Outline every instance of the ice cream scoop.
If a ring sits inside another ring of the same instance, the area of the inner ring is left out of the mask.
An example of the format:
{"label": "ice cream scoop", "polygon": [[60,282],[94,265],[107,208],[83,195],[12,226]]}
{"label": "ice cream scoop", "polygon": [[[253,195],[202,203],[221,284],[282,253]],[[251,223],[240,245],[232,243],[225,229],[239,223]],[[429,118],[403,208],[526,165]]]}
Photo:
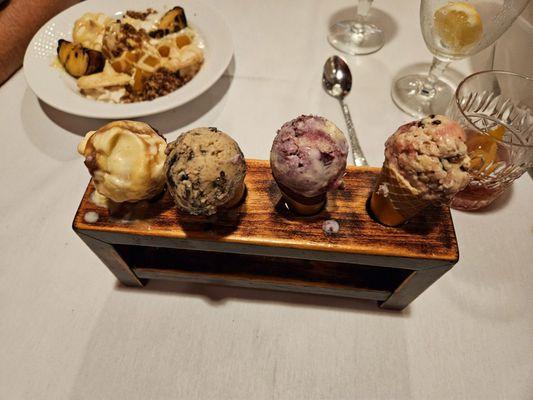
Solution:
{"label": "ice cream scoop", "polygon": [[470,167],[470,159],[467,154],[464,131],[457,123],[441,115],[432,115],[426,118],[403,125],[385,142],[385,160],[370,203],[372,211],[379,221],[386,225],[397,226],[419,213],[430,204],[450,202],[453,196],[467,185],[470,179],[468,171]]}
{"label": "ice cream scoop", "polygon": [[323,117],[303,115],[286,123],[280,128],[274,140],[270,155],[270,162],[273,176],[290,207],[299,214],[312,214],[317,212],[324,206],[327,191],[338,187],[341,182],[346,165],[348,146],[345,136],[333,123]]}
{"label": "ice cream scoop", "polygon": [[146,123],[131,121],[116,121],[107,124],[95,131],[88,132],[83,140],[78,146],[78,152],[85,157],[85,164],[93,178],[93,182],[98,193],[115,202],[133,202],[151,198],[161,192],[165,184],[164,169],[166,140]]}
{"label": "ice cream scoop", "polygon": [[246,172],[246,166],[243,154],[237,143],[230,136],[216,128],[197,128],[182,134],[173,142],[169,143],[167,150],[167,160],[165,166],[165,172],[168,190],[180,210],[195,215],[215,215],[219,210],[233,207],[241,201],[245,191],[244,179]]}

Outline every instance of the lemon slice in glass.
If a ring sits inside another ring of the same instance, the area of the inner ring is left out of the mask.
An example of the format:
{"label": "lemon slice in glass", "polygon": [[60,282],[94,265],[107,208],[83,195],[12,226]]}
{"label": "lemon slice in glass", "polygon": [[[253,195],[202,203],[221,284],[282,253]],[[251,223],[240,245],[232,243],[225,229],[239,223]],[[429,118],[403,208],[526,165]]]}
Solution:
{"label": "lemon slice in glass", "polygon": [[491,137],[500,140],[502,140],[506,130],[504,126],[500,125],[487,133],[489,135],[477,135],[470,138],[466,143],[471,161],[471,165],[472,169],[486,174],[487,175],[493,172],[499,161],[497,154],[498,150],[498,146],[497,142],[491,139]]}
{"label": "lemon slice in glass", "polygon": [[435,31],[440,37],[443,44],[454,51],[460,51],[469,46],[479,41],[483,32],[482,20],[477,10],[473,5],[463,2],[451,2],[436,11],[434,15],[434,27]]}

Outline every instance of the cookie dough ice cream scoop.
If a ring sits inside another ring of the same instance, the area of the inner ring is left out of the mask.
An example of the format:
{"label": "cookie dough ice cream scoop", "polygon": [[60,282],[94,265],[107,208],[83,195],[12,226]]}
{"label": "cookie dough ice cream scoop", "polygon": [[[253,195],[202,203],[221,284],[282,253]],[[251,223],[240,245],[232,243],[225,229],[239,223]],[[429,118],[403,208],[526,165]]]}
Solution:
{"label": "cookie dough ice cream scoop", "polygon": [[327,191],[338,187],[345,171],[348,151],[348,144],[344,135],[335,124],[324,118],[317,116],[303,115],[284,124],[277,133],[272,146],[270,156],[270,163],[273,176],[290,208],[299,214],[308,215],[316,213],[325,205]]}
{"label": "cookie dough ice cream scoop", "polygon": [[167,160],[165,166],[165,172],[168,190],[180,210],[193,215],[212,215],[223,209],[231,208],[239,203],[245,192],[244,180],[246,172],[246,166],[243,154],[237,143],[229,135],[214,128],[197,128],[180,135],[174,142],[169,143],[167,150]]}
{"label": "cookie dough ice cream scoop", "polygon": [[166,140],[151,127],[145,123],[133,121],[116,121],[107,124],[95,131],[88,132],[83,140],[78,146],[78,152],[85,157],[85,164],[93,178],[93,182],[98,193],[115,202],[134,202],[154,197],[163,190],[165,183],[163,170],[165,159]]}
{"label": "cookie dough ice cream scoop", "polygon": [[391,226],[396,226],[415,216],[431,204],[440,203],[449,203],[454,195],[467,186],[470,180],[469,170],[470,166],[470,159],[467,154],[464,131],[457,123],[441,115],[432,115],[426,118],[403,125],[385,142],[385,161],[370,201],[371,210],[381,223]]}

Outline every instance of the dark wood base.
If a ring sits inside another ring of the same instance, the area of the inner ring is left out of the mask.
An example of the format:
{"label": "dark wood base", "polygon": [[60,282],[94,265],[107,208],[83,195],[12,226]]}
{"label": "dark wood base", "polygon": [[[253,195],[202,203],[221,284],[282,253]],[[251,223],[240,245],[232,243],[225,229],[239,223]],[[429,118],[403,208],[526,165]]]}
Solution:
{"label": "dark wood base", "polygon": [[[73,222],[73,228],[80,237],[98,256],[124,285],[141,287],[148,279],[163,279],[340,296],[380,301],[380,307],[402,310],[458,261],[457,244],[449,210],[445,207],[433,208],[402,227],[392,228],[380,225],[367,214],[366,203],[380,169],[373,168],[349,167],[345,180],[345,189],[329,195],[327,206],[320,214],[310,217],[294,216],[284,208],[279,191],[271,177],[268,161],[249,160],[246,181],[248,195],[240,206],[223,214],[209,218],[179,214],[166,193],[158,199],[140,204],[123,206],[111,214],[105,209],[97,207],[89,200],[94,186],[89,185]],[[322,230],[322,223],[327,219],[336,219],[341,227],[338,235],[326,236]],[[97,223],[87,223],[84,218],[87,212],[97,212],[99,217]]]}

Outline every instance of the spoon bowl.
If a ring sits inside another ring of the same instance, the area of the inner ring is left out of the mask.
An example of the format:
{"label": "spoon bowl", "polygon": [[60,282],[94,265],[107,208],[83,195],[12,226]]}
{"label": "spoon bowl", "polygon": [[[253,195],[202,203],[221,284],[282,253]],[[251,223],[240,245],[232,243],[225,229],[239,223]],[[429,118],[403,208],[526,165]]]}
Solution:
{"label": "spoon bowl", "polygon": [[351,92],[352,82],[352,75],[348,65],[346,63],[341,57],[333,56],[326,60],[323,70],[322,83],[325,90],[330,96],[337,98],[343,98]]}
{"label": "spoon bowl", "polygon": [[350,93],[352,85],[352,75],[349,67],[345,61],[340,57],[335,55],[327,59],[324,65],[322,79],[322,84],[325,91],[331,96],[339,100],[344,115],[348,130],[348,135],[352,151],[353,159],[356,166],[368,165],[358,141],[351,117],[348,107],[344,102],[344,98]]}

